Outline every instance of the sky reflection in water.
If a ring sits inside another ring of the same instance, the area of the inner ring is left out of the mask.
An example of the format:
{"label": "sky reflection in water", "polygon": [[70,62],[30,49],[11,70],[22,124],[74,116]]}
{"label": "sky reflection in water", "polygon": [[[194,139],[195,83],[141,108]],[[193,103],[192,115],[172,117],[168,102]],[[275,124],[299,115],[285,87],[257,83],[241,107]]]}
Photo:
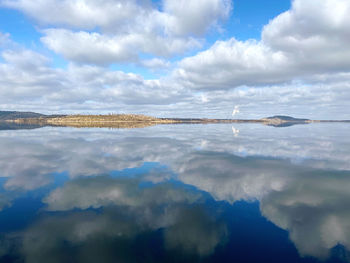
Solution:
{"label": "sky reflection in water", "polygon": [[350,143],[347,136],[350,128],[349,124],[317,124],[277,128],[252,124],[222,125],[178,125],[160,126],[131,130],[46,128],[33,130],[0,131],[0,242],[0,262],[232,262],[318,262],[318,260],[332,262],[350,262]]}

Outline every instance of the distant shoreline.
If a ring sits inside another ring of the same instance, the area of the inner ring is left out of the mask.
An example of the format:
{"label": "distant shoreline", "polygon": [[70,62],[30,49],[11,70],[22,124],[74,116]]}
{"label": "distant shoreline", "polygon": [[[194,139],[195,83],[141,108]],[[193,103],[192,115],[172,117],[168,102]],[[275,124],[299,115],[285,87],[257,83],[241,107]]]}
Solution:
{"label": "distant shoreline", "polygon": [[330,123],[343,122],[350,123],[350,120],[315,120],[295,118],[288,116],[283,116],[279,115],[260,119],[218,119],[196,118],[158,118],[144,115],[130,114],[89,115],[46,115],[28,112],[0,112],[0,121],[22,125],[52,126],[59,127],[75,127],[79,128],[88,127],[133,128],[139,128],[162,124],[200,124],[223,123],[260,123],[264,125],[279,127],[285,127],[299,124],[322,123]]}

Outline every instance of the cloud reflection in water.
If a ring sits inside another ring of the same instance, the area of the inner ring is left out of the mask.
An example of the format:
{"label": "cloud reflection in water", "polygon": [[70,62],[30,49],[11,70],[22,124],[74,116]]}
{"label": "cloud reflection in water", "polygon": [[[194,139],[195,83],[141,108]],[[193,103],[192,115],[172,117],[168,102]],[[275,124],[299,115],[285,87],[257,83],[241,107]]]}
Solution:
{"label": "cloud reflection in water", "polygon": [[[324,134],[325,125],[314,125],[312,132],[308,136],[309,126],[293,127],[282,129],[252,125],[237,125],[241,136],[233,137],[230,125],[208,125],[204,131],[202,126],[185,126],[180,125],[126,132],[120,131],[94,130],[86,131],[72,130],[58,134],[55,129],[22,132],[12,136],[0,133],[0,146],[7,151],[0,153],[0,177],[4,178],[3,191],[0,195],[0,208],[4,211],[20,196],[28,192],[34,192],[54,183],[53,174],[66,172],[68,177],[64,185],[55,187],[42,198],[47,207],[28,228],[17,232],[18,239],[22,239],[21,252],[29,262],[37,262],[37,257],[61,261],[72,255],[78,260],[94,259],[95,250],[104,251],[105,261],[121,256],[123,260],[128,261],[135,240],[146,238],[143,249],[148,250],[147,244],[159,234],[165,250],[197,255],[202,257],[211,255],[219,245],[224,245],[230,238],[231,233],[225,220],[217,220],[221,212],[220,202],[224,201],[234,205],[237,201],[259,202],[262,215],[279,227],[288,231],[290,238],[302,256],[313,256],[324,260],[340,244],[346,249],[350,248],[349,202],[350,198],[350,148],[343,135],[345,127],[333,133]],[[217,208],[209,210],[207,203],[212,197],[217,203]],[[146,169],[144,163],[156,164]]]}

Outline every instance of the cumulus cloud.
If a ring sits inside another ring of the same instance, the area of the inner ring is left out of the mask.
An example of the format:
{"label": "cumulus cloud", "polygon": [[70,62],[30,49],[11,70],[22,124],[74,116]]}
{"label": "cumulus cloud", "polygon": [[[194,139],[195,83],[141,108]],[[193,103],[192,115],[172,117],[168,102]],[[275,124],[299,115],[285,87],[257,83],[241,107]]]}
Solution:
{"label": "cumulus cloud", "polygon": [[139,38],[130,36],[124,39],[112,38],[96,33],[90,33],[82,31],[77,33],[63,29],[49,29],[44,31],[45,35],[42,39],[43,43],[47,45],[49,48],[57,53],[62,54],[66,59],[80,62],[102,64],[108,64],[117,61],[132,61],[136,59],[137,54],[133,53],[135,49],[134,43],[138,44]]}
{"label": "cumulus cloud", "polygon": [[[42,41],[48,48],[70,60],[81,63],[104,64],[110,64],[118,62],[135,62],[138,58],[138,54],[143,53],[165,57],[184,53],[184,52],[201,46],[201,41],[191,37],[194,36],[200,37],[212,27],[218,25],[219,21],[227,18],[231,10],[231,0],[211,0],[201,1],[197,0],[181,1],[168,0],[161,3],[161,10],[150,1],[130,1],[120,0],[116,1],[106,0],[95,1],[85,0],[76,2],[52,0],[48,1],[6,0],[2,2],[2,6],[19,10],[34,18],[44,25],[62,27],[58,28],[53,27],[42,31],[44,35]],[[73,32],[71,28],[85,31]]]}
{"label": "cumulus cloud", "polygon": [[275,52],[265,45],[254,40],[243,42],[233,38],[227,41],[217,41],[212,47],[205,51],[201,52],[194,56],[183,59],[179,64],[179,68],[175,70],[174,75],[187,85],[194,89],[230,89],[238,86],[247,85],[256,85],[254,84],[266,85],[276,83],[276,78],[280,78],[279,81],[284,81],[283,75],[288,67],[289,62],[286,56],[280,52]]}
{"label": "cumulus cloud", "polygon": [[41,98],[46,94],[50,93],[50,90],[61,86],[62,81],[59,77],[61,70],[55,70],[50,67],[49,60],[45,56],[27,49],[6,49],[0,54],[5,63],[0,63],[0,70],[1,74],[0,85],[0,92],[3,104],[18,100],[18,101],[23,100],[27,101],[32,99],[35,100]]}
{"label": "cumulus cloud", "polygon": [[139,60],[138,56],[139,52],[152,54],[158,56],[168,57],[174,54],[180,54],[185,50],[200,46],[200,42],[192,38],[185,39],[179,38],[164,38],[153,34],[147,35],[140,33],[132,33],[124,35],[111,36],[94,32],[90,33],[82,31],[76,32],[64,29],[48,29],[43,31],[46,35],[40,39],[50,49],[57,53],[61,54],[67,59],[79,63],[86,63],[102,65],[106,65],[118,62],[136,62]]}
{"label": "cumulus cloud", "polygon": [[350,9],[350,2],[342,0],[333,1],[329,0],[319,3],[312,0],[294,0],[291,9],[275,18],[263,28],[261,40],[239,41],[233,38],[226,41],[218,41],[210,48],[194,56],[183,59],[180,63],[180,67],[174,73],[189,86],[196,89],[228,89],[243,85],[258,86],[289,82],[296,79],[302,79],[313,75],[337,72],[348,72],[350,68],[350,53],[348,48],[349,40],[347,30],[350,26],[350,22],[346,11]]}
{"label": "cumulus cloud", "polygon": [[[209,90],[198,93],[193,93],[181,82],[169,76],[152,80],[146,80],[138,74],[130,73],[93,66],[68,64],[67,69],[53,68],[49,58],[31,50],[16,47],[9,49],[4,49],[1,54],[3,61],[0,65],[0,100],[2,109],[29,110],[47,112],[56,112],[65,111],[69,108],[73,112],[90,112],[97,111],[106,113],[120,111],[124,112],[145,113],[157,116],[168,116],[215,117],[230,118],[234,101],[240,103],[240,108],[248,118],[258,118],[277,114],[290,114],[291,108],[295,116],[314,118],[347,118],[346,106],[350,97],[348,90],[350,75],[345,73],[334,75],[321,75],[309,80],[310,84],[306,86],[299,83],[281,86],[276,85],[259,88],[240,88],[229,91]],[[152,59],[143,63],[150,68],[160,67],[169,65],[164,60]],[[201,74],[199,80],[205,82],[206,74]]]}
{"label": "cumulus cloud", "polygon": [[211,25],[216,23],[221,19],[227,18],[232,8],[230,0],[209,0],[201,1],[197,0],[183,1],[165,0],[161,2],[161,10],[150,1],[124,0],[98,0],[100,1],[86,0],[78,1],[74,2],[66,0],[62,1],[54,0],[45,1],[39,0],[30,1],[26,0],[2,0],[1,4],[3,6],[19,10],[34,18],[41,23],[45,25],[55,25],[63,27],[72,27],[78,29],[94,29],[98,27],[105,31],[120,32],[127,31],[131,32],[139,29],[143,27],[145,31],[159,28],[169,35],[173,34],[180,35],[196,34],[199,35],[204,33]]}
{"label": "cumulus cloud", "polygon": [[25,0],[3,0],[0,5],[7,7],[20,10],[44,24],[52,25],[71,26],[76,28],[93,29],[97,26],[102,27],[106,27],[117,24],[132,16],[135,13],[141,12],[142,7],[137,5],[137,2],[133,0],[129,1],[123,0],[116,1],[108,0],[101,0],[95,1],[91,0],[75,1],[63,0],[65,1],[50,0],[46,1],[42,0],[29,1]]}
{"label": "cumulus cloud", "polygon": [[172,0],[164,0],[163,3],[165,13],[170,14],[168,18],[169,25],[169,29],[177,35],[187,35],[193,33],[197,35],[202,35],[213,23],[217,23],[221,19],[226,19],[229,15],[232,7],[231,0],[193,0],[189,1],[185,0],[176,1]]}
{"label": "cumulus cloud", "polygon": [[91,66],[77,66],[71,63],[67,69],[56,69],[51,67],[49,59],[41,54],[25,49],[6,49],[1,54],[4,62],[0,64],[0,101],[3,106],[14,104],[21,104],[25,107],[38,107],[38,105],[45,105],[46,110],[52,106],[53,110],[56,106],[74,104],[70,106],[80,107],[84,105],[91,110],[96,107],[110,107],[113,112],[118,108],[122,108],[122,105],[153,104],[168,104],[174,103],[181,98],[185,97],[187,93],[181,86],[175,83],[169,83],[163,80],[145,80],[142,76],[131,73],[125,73],[121,71],[112,71],[101,67]]}
{"label": "cumulus cloud", "polygon": [[[251,87],[244,86],[231,90],[221,90],[203,91],[200,93],[205,94],[207,100],[205,104],[209,109],[214,112],[211,116],[220,115],[226,118],[231,118],[232,109],[235,103],[239,103],[241,113],[239,117],[256,119],[276,115],[292,115],[296,117],[315,119],[347,119],[349,115],[347,108],[347,102],[350,98],[349,87],[349,74],[336,74],[331,76],[329,75],[318,76],[317,80],[315,79],[309,79],[307,84],[299,82],[294,82],[289,84],[264,86],[260,87],[255,86]],[[219,105],[226,113],[225,115],[221,113],[219,109],[215,113],[214,106]]]}
{"label": "cumulus cloud", "polygon": [[[299,59],[310,60],[310,63],[317,62],[317,58],[322,60],[327,59],[331,59],[328,65],[333,66],[333,59],[345,62],[345,58],[341,58],[339,55],[344,52],[344,55],[349,55],[346,49],[346,44],[350,40],[346,30],[350,25],[350,20],[347,14],[350,9],[349,2],[344,0],[335,0],[337,1],[326,0],[319,3],[311,0],[304,1],[298,0],[294,0],[292,4],[292,9],[281,14],[272,20],[264,28],[262,32],[262,41],[275,49],[290,52]],[[316,56],[321,50],[325,53]],[[322,66],[326,66],[324,60]]]}
{"label": "cumulus cloud", "polygon": [[[10,50],[12,49],[3,51],[1,55],[5,62],[12,66],[13,66],[14,69],[21,69],[26,72],[29,72],[36,73],[36,71],[39,73],[46,73],[45,71],[48,69],[50,60],[46,57],[43,55],[33,51],[25,49],[23,50]],[[43,70],[43,72],[39,71]]]}

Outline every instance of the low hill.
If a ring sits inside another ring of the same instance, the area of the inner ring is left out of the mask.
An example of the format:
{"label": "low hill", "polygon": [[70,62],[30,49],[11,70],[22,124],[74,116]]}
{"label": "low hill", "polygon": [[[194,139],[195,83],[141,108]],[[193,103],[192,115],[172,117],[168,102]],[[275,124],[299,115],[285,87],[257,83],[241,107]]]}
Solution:
{"label": "low hill", "polygon": [[9,111],[0,111],[0,120],[4,120],[2,121],[9,120],[23,119],[30,118],[38,118],[46,116],[47,115],[31,112],[27,112]]}
{"label": "low hill", "polygon": [[291,126],[297,124],[306,124],[311,122],[311,120],[307,119],[296,118],[289,116],[278,115],[270,117],[269,117],[261,119],[261,120],[263,123],[263,124],[276,127],[286,127]]}
{"label": "low hill", "polygon": [[279,115],[275,115],[277,116],[268,117],[264,119],[278,119],[282,121],[287,121],[298,122],[309,121],[309,119],[296,118],[289,116]]}

